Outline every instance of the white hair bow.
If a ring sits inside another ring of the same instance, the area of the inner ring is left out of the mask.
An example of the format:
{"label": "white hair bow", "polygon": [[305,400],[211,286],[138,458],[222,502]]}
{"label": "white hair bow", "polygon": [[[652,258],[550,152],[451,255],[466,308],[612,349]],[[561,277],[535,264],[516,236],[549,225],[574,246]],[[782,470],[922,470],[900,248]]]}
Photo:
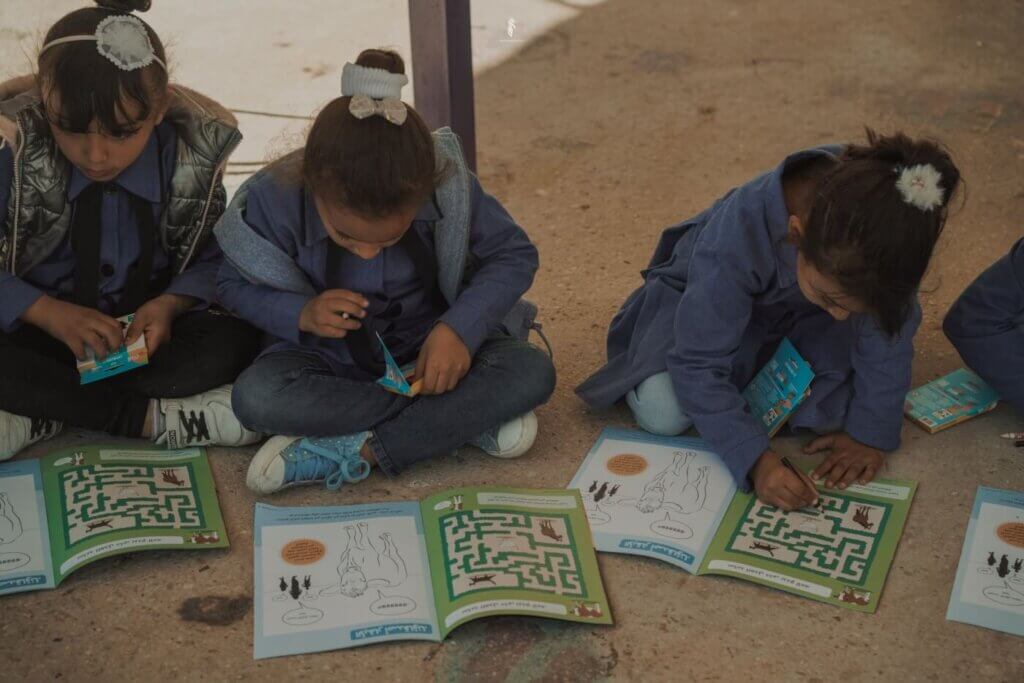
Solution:
{"label": "white hair bow", "polygon": [[364,94],[353,95],[350,101],[349,110],[357,119],[365,119],[374,115],[381,116],[391,123],[400,126],[404,124],[407,118],[408,111],[405,104],[400,100],[393,98],[376,99]]}

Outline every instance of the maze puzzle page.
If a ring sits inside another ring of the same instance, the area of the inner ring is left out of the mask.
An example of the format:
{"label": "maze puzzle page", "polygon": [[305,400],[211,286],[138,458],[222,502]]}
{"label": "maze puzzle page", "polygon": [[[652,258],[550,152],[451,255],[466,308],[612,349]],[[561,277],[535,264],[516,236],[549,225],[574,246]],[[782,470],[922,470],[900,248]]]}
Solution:
{"label": "maze puzzle page", "polygon": [[542,515],[525,512],[488,509],[459,512],[441,518],[442,545],[448,570],[447,582],[450,600],[474,591],[492,588],[518,588],[545,592],[567,597],[583,597],[587,593],[570,529],[565,517],[555,514]]}
{"label": "maze puzzle page", "polygon": [[732,551],[756,556],[785,565],[796,567],[859,586],[865,582],[889,516],[891,505],[879,502],[868,503],[840,495],[822,493],[820,498],[823,502],[821,513],[786,513],[753,499],[742,521],[726,547]]}
{"label": "maze puzzle page", "polygon": [[63,510],[66,518],[65,541],[69,547],[83,540],[117,530],[172,528],[202,528],[205,524],[204,515],[198,503],[198,492],[191,463],[170,465],[114,464],[97,464],[84,466],[62,472],[59,479]]}

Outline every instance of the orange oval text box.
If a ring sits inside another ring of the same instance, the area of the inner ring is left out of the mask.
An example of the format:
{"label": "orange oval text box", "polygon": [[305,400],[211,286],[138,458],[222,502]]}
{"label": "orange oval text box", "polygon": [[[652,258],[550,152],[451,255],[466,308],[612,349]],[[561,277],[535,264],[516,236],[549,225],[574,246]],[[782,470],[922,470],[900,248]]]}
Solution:
{"label": "orange oval text box", "polygon": [[638,454],[625,453],[616,455],[609,459],[606,465],[608,470],[614,474],[625,476],[631,476],[639,474],[646,470],[648,465],[647,459]]}
{"label": "orange oval text box", "polygon": [[1016,522],[1007,522],[998,526],[996,532],[997,536],[1004,542],[1015,547],[1024,548],[1024,523]]}
{"label": "orange oval text box", "polygon": [[323,558],[326,553],[326,548],[324,544],[318,541],[311,539],[296,539],[286,544],[281,551],[281,555],[285,562],[295,565],[306,565],[314,563]]}

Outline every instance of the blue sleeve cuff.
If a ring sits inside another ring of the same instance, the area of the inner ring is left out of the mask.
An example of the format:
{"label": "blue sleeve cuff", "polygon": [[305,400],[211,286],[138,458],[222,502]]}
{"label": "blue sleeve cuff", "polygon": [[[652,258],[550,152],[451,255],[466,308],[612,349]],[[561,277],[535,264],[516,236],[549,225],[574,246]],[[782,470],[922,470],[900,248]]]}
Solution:
{"label": "blue sleeve cuff", "polygon": [[14,276],[10,276],[0,281],[0,327],[6,332],[10,332],[18,326],[21,317],[37,300],[43,296],[43,292]]}
{"label": "blue sleeve cuff", "polygon": [[847,434],[857,441],[868,446],[884,451],[894,451],[900,446],[903,421],[903,414],[897,411],[894,418],[889,418],[881,415],[874,411],[860,409],[854,402],[850,407],[844,427]]}
{"label": "blue sleeve cuff", "polygon": [[487,337],[490,331],[482,320],[481,316],[477,315],[472,311],[459,306],[458,302],[440,317],[439,321],[453,329],[467,347],[471,357],[473,357]]}
{"label": "blue sleeve cuff", "polygon": [[745,492],[751,491],[753,486],[749,476],[750,471],[762,454],[770,448],[770,440],[767,434],[760,434],[752,437],[735,446],[723,455],[723,460],[730,471],[738,487]]}
{"label": "blue sleeve cuff", "polygon": [[216,268],[210,273],[207,268],[202,270],[207,272],[187,270],[174,278],[164,293],[169,294],[193,297],[197,299],[202,303],[208,305],[216,301]]}

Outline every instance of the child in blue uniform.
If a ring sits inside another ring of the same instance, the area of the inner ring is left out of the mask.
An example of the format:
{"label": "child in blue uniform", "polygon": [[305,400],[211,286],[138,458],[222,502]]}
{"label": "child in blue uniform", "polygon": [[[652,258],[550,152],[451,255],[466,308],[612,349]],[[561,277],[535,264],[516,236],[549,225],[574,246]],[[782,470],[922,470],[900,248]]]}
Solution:
{"label": "child in blue uniform", "polygon": [[[467,169],[456,137],[446,128],[431,135],[419,116],[399,98],[406,79],[402,59],[392,52],[369,50],[343,69],[342,94],[319,113],[304,147],[248,181],[215,230],[226,257],[219,278],[219,294],[226,307],[270,334],[274,342],[236,382],[233,407],[248,428],[274,434],[252,460],[246,483],[255,491],[266,494],[294,484],[322,481],[331,489],[363,479],[376,464],[389,475],[470,442],[497,457],[518,457],[532,445],[538,428],[532,409],[547,400],[554,388],[554,370],[549,358],[524,340],[521,296],[531,286],[539,256],[525,233]],[[386,372],[378,337],[383,340],[399,364],[414,363],[423,389],[415,399],[388,392],[375,382]]]}
{"label": "child in blue uniform", "polygon": [[[164,50],[153,30],[129,10],[148,8],[149,0],[101,0],[98,8],[80,9],[65,16],[49,30],[38,60],[38,78],[19,79],[22,90],[0,101],[0,437],[0,459],[8,458],[29,444],[57,433],[63,423],[122,436],[147,437],[172,447],[209,444],[236,445],[254,442],[259,435],[244,429],[231,411],[228,385],[258,351],[258,336],[245,322],[208,310],[216,295],[216,272],[222,257],[210,230],[224,207],[225,192],[220,180],[227,158],[240,138],[233,117],[216,103],[178,86],[169,86]],[[126,336],[129,344],[144,334],[151,359],[147,367],[81,387],[75,361],[91,349],[101,359],[122,344],[122,327],[115,317],[136,314]]]}
{"label": "child in blue uniform", "polygon": [[944,331],[967,365],[995,389],[1001,398],[1012,406],[1019,414],[1024,415],[1024,238],[1013,246],[1009,253],[992,265],[969,286],[954,304],[944,320]]}
{"label": "child in blue uniform", "polygon": [[899,446],[904,396],[909,388],[913,337],[921,317],[915,293],[946,219],[946,204],[959,185],[959,173],[947,153],[931,142],[914,141],[901,134],[879,138],[869,131],[868,144],[816,148],[791,155],[773,170],[729,192],[706,211],[665,231],[639,287],[610,324],[607,364],[576,389],[582,398],[595,407],[608,407],[624,397],[641,427],[657,434],[678,434],[695,424],[700,433],[723,458],[740,487],[752,486],[763,501],[791,510],[816,501],[813,487],[781,464],[759,419],[750,413],[740,392],[787,336],[817,373],[810,396],[791,417],[790,425],[823,435],[807,447],[808,453],[830,449],[832,453],[815,471],[830,486],[870,481],[882,464],[883,453]]}

